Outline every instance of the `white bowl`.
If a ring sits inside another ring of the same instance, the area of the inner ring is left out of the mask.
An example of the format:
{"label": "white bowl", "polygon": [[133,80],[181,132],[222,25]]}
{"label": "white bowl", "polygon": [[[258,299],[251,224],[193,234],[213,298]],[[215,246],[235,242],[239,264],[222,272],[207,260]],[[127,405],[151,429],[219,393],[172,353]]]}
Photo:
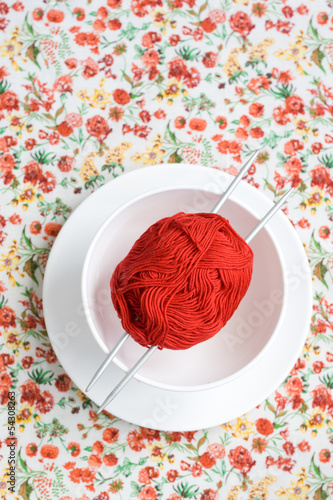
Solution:
{"label": "white bowl", "polygon": [[[186,350],[177,351],[166,349],[156,352],[134,377],[149,385],[172,391],[195,391],[209,389],[224,384],[241,375],[259,360],[278,333],[287,302],[286,271],[283,257],[272,231],[265,226],[250,244],[254,253],[254,264],[251,284],[239,307],[224,328],[211,339]],[[110,279],[116,266],[127,254],[138,237],[152,224],[162,218],[180,212],[210,212],[221,195],[215,193],[217,186],[207,185],[200,190],[196,187],[167,187],[149,192],[133,199],[111,214],[94,236],[87,253],[82,272],[81,288],[84,312],[93,336],[103,351],[108,354],[124,332],[120,321],[114,309],[110,295]],[[237,188],[218,213],[227,218],[238,233],[245,238],[259,220],[255,209],[237,198]],[[130,338],[126,342],[114,360],[115,364],[126,373],[143,354],[146,350]],[[258,196],[257,210],[262,198]]]}

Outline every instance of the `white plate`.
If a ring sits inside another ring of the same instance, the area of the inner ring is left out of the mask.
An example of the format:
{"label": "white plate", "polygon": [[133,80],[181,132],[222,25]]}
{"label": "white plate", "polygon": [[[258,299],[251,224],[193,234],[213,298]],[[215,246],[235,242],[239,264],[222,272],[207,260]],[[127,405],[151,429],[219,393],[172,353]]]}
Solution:
{"label": "white plate", "polygon": [[[271,231],[278,241],[285,260],[287,279],[286,284],[289,299],[279,331],[262,356],[244,374],[220,386],[198,392],[187,391],[175,392],[151,386],[133,379],[106,409],[113,414],[138,425],[162,430],[183,431],[209,427],[231,420],[250,410],[264,400],[286,377],[296,361],[304,343],[309,328],[312,306],[312,288],[311,275],[303,246],[288,219],[280,211],[269,224]],[[89,197],[75,210],[58,235],[51,252],[46,269],[43,294],[45,319],[49,336],[55,351],[64,368],[77,386],[83,391],[105,356],[91,334],[84,315],[81,296],[81,276],[84,259],[91,241],[98,229],[111,213],[136,196],[169,186],[177,188],[190,186],[207,192],[202,201],[204,207],[212,193],[222,193],[232,178],[223,172],[199,166],[177,165],[169,164],[143,168],[121,176],[101,188]],[[111,387],[115,386],[125,374],[112,362],[107,370],[89,393],[89,397],[98,405],[105,399]],[[256,210],[260,219],[273,205],[265,196],[243,181],[237,188],[237,195]],[[196,203],[196,210],[200,209],[200,198]],[[187,206],[183,211],[190,211]]]}

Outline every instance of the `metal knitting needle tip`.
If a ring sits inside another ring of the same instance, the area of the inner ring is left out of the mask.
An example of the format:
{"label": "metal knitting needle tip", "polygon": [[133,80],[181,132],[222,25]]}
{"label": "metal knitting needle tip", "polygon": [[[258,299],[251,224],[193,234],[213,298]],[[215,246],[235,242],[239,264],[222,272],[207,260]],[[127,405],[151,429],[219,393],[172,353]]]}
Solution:
{"label": "metal knitting needle tip", "polygon": [[255,227],[248,235],[245,239],[246,243],[249,243],[254,237],[264,226],[270,219],[281,207],[289,197],[295,189],[296,188],[292,188],[286,192],[280,199],[269,211],[260,221]]}
{"label": "metal knitting needle tip", "polygon": [[119,350],[127,339],[128,339],[130,335],[129,334],[125,332],[109,354],[102,364],[98,369],[92,378],[87,387],[85,392],[88,392],[93,386],[101,376],[109,364],[113,359],[115,357]]}
{"label": "metal knitting needle tip", "polygon": [[105,408],[116,396],[124,387],[135,374],[148,359],[155,351],[159,346],[151,346],[145,353],[137,362],[131,369],[127,374],[118,384],[104,401],[98,410],[97,415],[101,413]]}
{"label": "metal knitting needle tip", "polygon": [[237,186],[252,164],[254,162],[260,151],[260,149],[259,149],[255,151],[254,151],[229,186],[217,203],[211,211],[211,213],[217,213],[224,203],[228,198],[233,191]]}

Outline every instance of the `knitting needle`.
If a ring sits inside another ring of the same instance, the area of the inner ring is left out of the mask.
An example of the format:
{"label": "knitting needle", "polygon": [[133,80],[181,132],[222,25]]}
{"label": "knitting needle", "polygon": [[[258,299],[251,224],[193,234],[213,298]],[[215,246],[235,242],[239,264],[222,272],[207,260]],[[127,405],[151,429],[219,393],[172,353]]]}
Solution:
{"label": "knitting needle", "polygon": [[[151,346],[146,352],[139,360],[130,371],[119,383],[115,388],[103,402],[97,412],[97,415],[101,413],[105,408],[116,396],[145,362],[155,351],[158,346]],[[279,209],[289,197],[295,189],[291,187],[282,197],[269,211],[257,225],[249,234],[245,239],[248,244],[253,238],[264,226],[269,220]]]}
{"label": "knitting needle", "polygon": [[275,213],[276,213],[289,197],[295,189],[296,188],[290,188],[279,200],[260,221],[255,227],[248,235],[245,239],[246,243],[249,243],[264,226]]}
{"label": "knitting needle", "polygon": [[[252,153],[250,157],[230,184],[211,212],[213,213],[217,213],[227,199],[249,169],[252,164],[255,160],[259,153],[260,148]],[[119,341],[96,372],[92,379],[89,383],[86,389],[86,393],[90,390],[100,377],[103,373],[111,361],[113,360],[117,353],[129,336],[129,334],[125,332]]]}
{"label": "knitting needle", "polygon": [[86,389],[86,392],[88,392],[101,376],[109,364],[113,359],[116,355],[122,346],[129,337],[130,336],[129,334],[125,332],[117,343],[107,357],[100,367],[98,369],[89,383]]}
{"label": "knitting needle", "polygon": [[239,172],[235,178],[228,187],[227,189],[214,207],[211,211],[211,213],[217,213],[224,203],[229,197],[231,193],[232,193],[248,170],[257,157],[261,149],[257,149],[259,150],[254,151],[250,157]]}

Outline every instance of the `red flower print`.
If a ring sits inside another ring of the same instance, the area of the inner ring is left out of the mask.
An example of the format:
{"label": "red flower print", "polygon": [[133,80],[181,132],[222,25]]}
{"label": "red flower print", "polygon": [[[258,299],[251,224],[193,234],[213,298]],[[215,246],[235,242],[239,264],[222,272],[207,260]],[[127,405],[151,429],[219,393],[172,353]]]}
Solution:
{"label": "red flower print", "polygon": [[193,477],[200,477],[202,474],[202,465],[198,462],[197,462],[191,466],[191,472]]}
{"label": "red flower print", "polygon": [[48,21],[56,23],[60,23],[64,20],[65,14],[64,16],[64,12],[61,11],[56,9],[50,9],[47,13],[47,17]]}
{"label": "red flower print", "polygon": [[277,124],[282,125],[286,125],[290,120],[288,116],[288,111],[280,106],[277,106],[279,107],[273,109],[273,117]]}
{"label": "red flower print", "polygon": [[40,398],[38,398],[35,404],[37,411],[38,411],[43,414],[47,413],[52,410],[52,409],[54,405],[54,398],[52,394],[48,391],[43,391]]}
{"label": "red flower print", "polygon": [[12,6],[13,10],[17,11],[16,12],[22,11],[24,10],[24,6],[21,1],[16,1]]}
{"label": "red flower print", "polygon": [[25,451],[27,456],[32,457],[36,455],[38,450],[38,448],[36,444],[34,443],[29,443],[26,447]]}
{"label": "red flower print", "polygon": [[73,90],[72,85],[73,81],[71,77],[67,75],[64,75],[59,77],[56,81],[54,85],[54,90],[56,90],[61,93],[72,92]]}
{"label": "red flower print", "polygon": [[102,460],[99,455],[95,454],[91,454],[89,457],[88,461],[88,465],[93,468],[97,468],[101,467],[102,463]]}
{"label": "red flower print", "polygon": [[157,493],[154,487],[150,486],[145,486],[140,492],[138,496],[138,499],[141,500],[156,500],[157,498]]}
{"label": "red flower print", "polygon": [[296,175],[298,175],[301,171],[303,167],[302,163],[301,162],[298,158],[294,157],[290,157],[284,165],[284,168],[287,174],[291,176]]}
{"label": "red flower print", "polygon": [[33,221],[30,225],[30,231],[31,233],[36,235],[40,233],[42,228],[41,223],[38,221]]}
{"label": "red flower print", "polygon": [[274,432],[274,428],[272,424],[268,419],[264,418],[259,418],[255,423],[257,431],[261,434],[265,436],[267,436],[273,433]]}
{"label": "red flower print", "polygon": [[245,447],[239,446],[234,449],[230,451],[228,456],[231,466],[239,470],[245,477],[248,473],[255,464],[256,463],[252,458],[250,453]]}
{"label": "red flower print", "polygon": [[212,32],[217,28],[217,24],[216,23],[212,21],[210,17],[208,17],[202,21],[201,26],[202,30],[207,33],[211,33]]}
{"label": "red flower print", "polygon": [[102,454],[104,450],[104,444],[100,441],[96,441],[93,445],[93,451],[98,454]]}
{"label": "red flower print", "polygon": [[180,81],[187,71],[187,67],[185,63],[181,58],[177,57],[176,57],[172,59],[167,64],[169,69],[168,78],[172,78],[173,77]]}
{"label": "red flower print", "polygon": [[231,16],[229,21],[231,29],[236,32],[240,34],[243,38],[246,38],[254,27],[255,27],[252,23],[250,17],[244,12],[240,11],[235,14]]}
{"label": "red flower print", "polygon": [[180,129],[184,128],[186,124],[186,120],[183,116],[179,116],[174,120],[175,128]]}
{"label": "red flower print", "polygon": [[103,141],[112,130],[109,127],[107,122],[103,117],[99,115],[95,115],[94,117],[88,119],[86,123],[87,132],[94,137],[96,137],[99,141]]}
{"label": "red flower print", "polygon": [[250,125],[250,120],[246,115],[242,115],[239,120],[239,124],[246,128]]}
{"label": "red flower print", "polygon": [[293,455],[295,451],[295,448],[293,444],[289,441],[286,441],[282,446],[287,455]]}
{"label": "red flower print", "polygon": [[167,475],[167,480],[171,483],[173,483],[179,475],[178,471],[176,470],[171,470],[167,472],[166,477]]}
{"label": "red flower print", "polygon": [[199,461],[202,466],[206,468],[212,468],[216,463],[216,459],[207,452],[204,453],[204,454],[200,456],[200,460]]}
{"label": "red flower print", "polygon": [[72,388],[73,384],[73,383],[70,378],[67,374],[62,374],[60,375],[59,375],[55,383],[56,388],[61,392],[66,392]]}
{"label": "red flower print", "polygon": [[252,78],[247,86],[249,90],[253,91],[256,95],[259,95],[260,88],[269,89],[271,81],[266,77],[265,76],[261,76],[256,78]]}
{"label": "red flower print", "polygon": [[73,11],[73,14],[76,15],[77,21],[83,21],[85,18],[85,11],[84,9],[80,7],[75,7]]}
{"label": "red flower print", "polygon": [[225,449],[223,445],[219,443],[211,443],[207,448],[207,452],[213,457],[217,459],[224,458],[225,454]]}
{"label": "red flower print", "polygon": [[144,65],[145,66],[149,68],[151,66],[156,66],[159,62],[160,58],[158,53],[153,49],[148,49],[142,57],[141,56],[141,61]]}
{"label": "red flower print", "polygon": [[226,117],[220,116],[218,116],[215,120],[215,122],[219,124],[219,128],[221,129],[225,129],[226,128],[228,123],[227,124],[227,120]]}
{"label": "red flower print", "polygon": [[41,178],[42,174],[42,170],[39,164],[36,162],[32,160],[32,161],[28,162],[24,168],[23,166],[23,172],[24,170],[25,174],[23,181],[25,183],[29,182],[33,185],[36,185],[37,183]]}
{"label": "red flower print", "polygon": [[12,327],[16,327],[16,315],[12,308],[8,306],[3,306],[5,307],[0,308],[0,327],[4,327],[7,328]]}
{"label": "red flower print", "polygon": [[217,492],[211,489],[206,489],[205,491],[204,489],[202,496],[201,494],[200,500],[215,500],[218,498],[217,494],[218,496]]}
{"label": "red flower print", "polygon": [[325,12],[320,12],[317,16],[317,20],[318,24],[323,25],[325,25],[328,21],[328,14]]}
{"label": "red flower print", "polygon": [[192,118],[189,122],[189,127],[191,130],[198,131],[203,131],[206,129],[207,125],[207,123],[205,119],[197,118]]}
{"label": "red flower print", "polygon": [[12,215],[9,219],[9,221],[13,224],[20,224],[22,221],[21,217],[17,214],[16,213]]}
{"label": "red flower print", "polygon": [[39,8],[37,8],[32,12],[32,16],[33,20],[38,21],[42,20],[44,14],[43,9]]}
{"label": "red flower print", "polygon": [[319,453],[319,459],[322,463],[326,463],[330,461],[331,455],[330,451],[327,449],[322,449]]}
{"label": "red flower print", "polygon": [[313,153],[315,154],[319,154],[321,150],[323,147],[323,145],[321,143],[317,142],[315,143],[313,143],[311,147]]}
{"label": "red flower print", "polygon": [[210,11],[208,15],[212,22],[217,23],[217,24],[224,23],[226,19],[226,16],[224,11],[220,9],[214,9]]}
{"label": "red flower print", "polygon": [[179,35],[171,35],[169,38],[169,42],[171,46],[176,46],[179,42],[181,39]]}
{"label": "red flower print", "polygon": [[59,448],[56,446],[48,444],[45,444],[41,447],[40,452],[40,453],[43,458],[56,459],[59,453]]}
{"label": "red flower print", "polygon": [[139,116],[144,123],[148,123],[151,119],[150,113],[146,110],[142,110],[139,114]]}
{"label": "red flower print", "polygon": [[319,236],[323,239],[327,239],[330,235],[330,228],[329,230],[328,226],[321,226],[318,231]]}
{"label": "red flower print", "polygon": [[286,458],[284,459],[281,457],[279,457],[275,463],[278,467],[280,469],[287,472],[291,472],[291,471],[295,464],[296,463],[295,460],[291,460],[290,458]]}
{"label": "red flower print", "polygon": [[184,75],[183,80],[184,84],[189,88],[193,88],[199,85],[201,78],[199,71],[196,69],[191,67],[188,72]]}
{"label": "red flower print", "polygon": [[8,111],[8,112],[12,112],[14,110],[19,110],[19,99],[16,93],[12,91],[8,90],[7,90],[0,95],[0,109],[4,109]]}
{"label": "red flower print", "polygon": [[110,427],[111,428],[106,428],[103,432],[103,440],[110,444],[116,441],[117,441],[118,437],[119,437],[119,433],[118,429]]}
{"label": "red flower print", "polygon": [[34,405],[35,402],[41,397],[40,390],[36,383],[31,380],[29,380],[22,384],[19,388],[22,393],[21,398],[21,403],[27,402],[30,406]]}
{"label": "red flower print", "polygon": [[60,135],[64,137],[67,137],[73,133],[73,128],[68,125],[66,121],[63,121],[58,125],[57,130]]}
{"label": "red flower print", "polygon": [[304,387],[302,381],[296,376],[292,376],[294,377],[290,377],[285,386],[284,385],[285,390],[289,396],[300,395],[302,392]]}
{"label": "red flower print", "polygon": [[217,54],[213,52],[206,52],[202,60],[202,62],[206,68],[210,68],[215,67],[217,63],[219,58],[218,54]]}
{"label": "red flower print", "polygon": [[321,189],[322,189],[331,181],[329,172],[326,167],[324,167],[320,165],[317,166],[317,167],[310,171],[310,175],[312,178],[311,183],[311,187],[317,186]]}
{"label": "red flower print", "polygon": [[138,479],[140,483],[148,485],[151,484],[151,479],[155,479],[159,477],[159,471],[158,469],[153,467],[147,466],[139,471],[139,474]]}
{"label": "red flower print", "polygon": [[66,66],[70,69],[74,69],[76,68],[78,64],[78,60],[75,58],[69,58],[65,60],[65,62]]}
{"label": "red flower print", "polygon": [[80,447],[79,443],[74,442],[70,442],[67,447],[69,451],[70,451],[72,456],[75,457],[79,455],[80,453]]}
{"label": "red flower print", "polygon": [[259,127],[255,127],[251,129],[250,128],[249,134],[250,132],[251,137],[256,139],[260,138],[264,136],[264,134],[263,130]]}
{"label": "red flower print", "polygon": [[106,26],[104,22],[100,19],[96,19],[93,24],[93,30],[101,33],[105,31],[106,30]]}
{"label": "red flower print", "polygon": [[103,457],[103,463],[107,466],[113,466],[117,464],[118,462],[118,458],[113,454],[108,454]]}
{"label": "red flower print", "polygon": [[113,92],[113,96],[114,100],[117,104],[124,105],[128,104],[129,103],[131,98],[127,91],[126,91],[122,89],[117,89]]}
{"label": "red flower print", "polygon": [[120,8],[122,4],[122,0],[107,0],[107,5],[111,8],[115,9]]}
{"label": "red flower print", "polygon": [[286,6],[282,8],[282,12],[287,19],[288,17],[288,19],[293,17],[293,11],[291,7],[290,6]]}
{"label": "red flower print", "polygon": [[297,7],[297,12],[302,15],[305,15],[309,13],[309,11],[306,5],[302,4],[301,5]]}
{"label": "red flower print", "polygon": [[110,30],[113,31],[119,30],[122,26],[121,21],[120,23],[119,19],[113,19],[109,21],[107,25]]}
{"label": "red flower print", "polygon": [[13,169],[15,165],[15,160],[11,153],[4,153],[0,158],[0,171],[5,173],[7,172],[11,172]]}
{"label": "red flower print", "polygon": [[301,452],[307,452],[311,450],[311,448],[308,442],[304,440],[300,443],[299,442],[298,448],[299,448]]}
{"label": "red flower print", "polygon": [[268,444],[268,440],[267,442],[265,439],[258,437],[259,438],[254,438],[252,442],[252,450],[260,454],[264,452],[265,451]]}
{"label": "red flower print", "polygon": [[52,191],[56,186],[56,179],[54,175],[54,174],[49,171],[46,171],[44,175],[39,178],[38,183],[39,186],[43,193],[48,193]]}
{"label": "red flower print", "polygon": [[24,356],[26,357],[22,358],[22,367],[25,369],[29,369],[31,365],[34,361],[34,360],[35,359],[30,356]]}
{"label": "red flower print", "polygon": [[153,48],[154,44],[160,42],[162,39],[161,35],[158,33],[150,31],[143,35],[141,45],[144,47],[149,48]]}
{"label": "red flower print", "polygon": [[311,390],[311,394],[313,398],[312,405],[313,408],[318,407],[323,411],[332,404],[332,396],[330,392],[327,388],[322,385],[318,385],[312,392]]}
{"label": "red flower print", "polygon": [[314,362],[312,366],[313,368],[314,373],[318,373],[317,374],[321,373],[321,372],[325,365],[322,361],[317,361],[315,362]]}
{"label": "red flower print", "polygon": [[254,117],[259,117],[263,115],[264,111],[264,107],[262,104],[258,103],[252,103],[249,107],[249,114]]}
{"label": "red flower print", "polygon": [[32,150],[33,148],[37,143],[38,142],[34,139],[27,139],[25,142],[25,148],[28,150]]}
{"label": "red flower print", "polygon": [[235,137],[240,140],[245,140],[247,139],[249,134],[248,133],[245,128],[239,127],[238,127],[235,132]]}
{"label": "red flower print", "polygon": [[304,103],[301,97],[300,97],[296,95],[292,95],[292,96],[287,97],[285,103],[287,112],[292,114],[295,115],[300,114],[304,114]]}
{"label": "red flower print", "polygon": [[304,143],[298,140],[291,140],[286,142],[284,148],[284,152],[288,155],[292,155],[292,156],[296,155],[297,151],[304,149]]}
{"label": "red flower print", "polygon": [[98,17],[104,20],[105,19],[108,17],[108,9],[105,7],[99,7],[97,11],[97,17]]}
{"label": "red flower print", "polygon": [[154,116],[158,119],[165,119],[167,115],[166,114],[163,109],[157,109],[159,110],[155,111]]}
{"label": "red flower print", "polygon": [[144,448],[146,448],[146,446],[144,442],[143,441],[143,437],[137,430],[133,430],[135,431],[130,432],[127,437],[127,441],[130,447],[133,451],[140,451]]}
{"label": "red flower print", "polygon": [[98,64],[91,58],[89,56],[86,60],[82,61],[82,63],[84,70],[81,75],[86,79],[92,78],[93,77],[98,74],[99,70]]}
{"label": "red flower print", "polygon": [[69,172],[73,167],[75,163],[75,162],[74,158],[67,156],[62,156],[59,160],[57,165],[60,171],[65,172]]}

